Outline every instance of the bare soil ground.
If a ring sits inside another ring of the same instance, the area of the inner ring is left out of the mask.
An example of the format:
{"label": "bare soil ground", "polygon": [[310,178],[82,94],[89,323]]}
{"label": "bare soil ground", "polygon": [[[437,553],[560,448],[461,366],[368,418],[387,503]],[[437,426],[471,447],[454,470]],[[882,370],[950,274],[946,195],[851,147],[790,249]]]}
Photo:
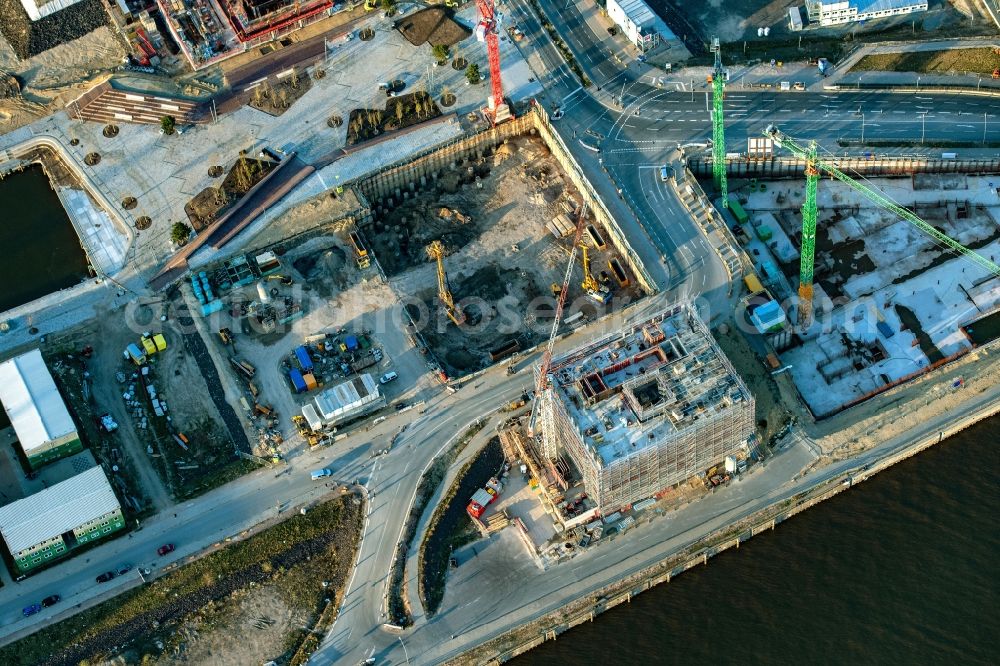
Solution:
{"label": "bare soil ground", "polygon": [[990,76],[995,69],[1000,68],[1000,55],[992,48],[970,48],[964,49],[877,54],[866,55],[852,67],[850,71],[894,71],[928,73],[943,73],[968,72]]}
{"label": "bare soil ground", "polygon": [[373,109],[352,109],[349,116],[347,136],[347,145],[353,145],[378,136],[385,132],[402,129],[440,116],[441,112],[437,105],[426,91],[416,91],[416,92],[387,99],[385,110]]}
{"label": "bare soil ground", "polygon": [[[477,163],[468,162],[438,178],[437,187],[390,206],[363,230],[376,256],[448,375],[458,376],[490,364],[489,351],[516,339],[523,350],[547,336],[555,303],[550,286],[562,283],[569,254],[569,239],[556,240],[545,225],[579,198],[541,141],[525,137],[509,142],[503,149]],[[453,297],[469,318],[468,325],[458,328],[443,315],[438,303],[436,267],[427,254],[427,246],[434,240],[442,241],[446,252],[444,263]],[[567,301],[567,317],[579,310],[593,316],[598,305],[583,293],[579,253]],[[600,279],[612,251],[591,251],[592,273]],[[616,295],[636,296],[633,286],[625,290],[613,289]]]}
{"label": "bare soil ground", "polygon": [[286,664],[307,638],[303,626],[323,630],[334,617],[330,610],[338,607],[349,574],[361,526],[362,503],[352,495],[344,495],[312,508],[306,516],[295,514],[246,539],[197,560],[151,582],[0,649],[0,657],[11,663],[44,663],[49,664],[108,663],[109,659],[125,663],[259,664],[273,659]]}
{"label": "bare soil ground", "polygon": [[254,108],[273,116],[279,116],[286,112],[294,103],[312,88],[312,80],[307,73],[301,74],[295,71],[295,74],[285,77],[277,85],[263,84],[255,88],[249,105]]}
{"label": "bare soil ground", "polygon": [[[11,28],[4,22],[0,12],[0,21],[4,29],[0,34],[0,72],[15,76],[20,84],[20,94],[0,99],[0,133],[8,132],[63,107],[70,101],[101,80],[120,65],[125,52],[121,44],[105,24],[74,40],[59,44],[49,42],[45,51],[24,60],[2,33]],[[23,9],[17,0],[3,0],[3,4],[9,4],[23,14]]]}
{"label": "bare soil ground", "polygon": [[185,211],[196,232],[205,228],[232,206],[275,167],[276,162],[254,159],[243,156],[238,158],[219,187],[208,187],[200,192],[185,205]]}
{"label": "bare soil ground", "polygon": [[431,7],[417,12],[396,23],[394,27],[412,44],[416,46],[426,43],[433,45],[442,45],[451,46],[467,38],[472,34],[470,30],[450,17],[450,12],[443,8],[435,8]]}

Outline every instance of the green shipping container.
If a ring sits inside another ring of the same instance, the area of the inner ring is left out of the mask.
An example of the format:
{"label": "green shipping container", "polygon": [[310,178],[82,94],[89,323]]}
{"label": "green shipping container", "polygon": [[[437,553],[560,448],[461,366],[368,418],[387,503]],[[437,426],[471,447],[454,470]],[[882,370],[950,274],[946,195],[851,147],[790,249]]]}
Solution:
{"label": "green shipping container", "polygon": [[743,225],[748,221],[748,216],[738,201],[733,197],[729,197],[729,208],[738,224]]}
{"label": "green shipping container", "polygon": [[766,241],[772,238],[772,233],[768,226],[764,225],[759,226],[761,227],[757,227],[756,232],[760,240]]}

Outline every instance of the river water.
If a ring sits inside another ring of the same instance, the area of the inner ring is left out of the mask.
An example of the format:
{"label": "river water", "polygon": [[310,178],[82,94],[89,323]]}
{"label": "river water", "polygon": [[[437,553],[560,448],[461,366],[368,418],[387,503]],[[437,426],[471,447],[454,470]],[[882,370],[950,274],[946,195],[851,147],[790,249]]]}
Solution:
{"label": "river water", "polygon": [[4,258],[0,266],[0,312],[26,303],[54,291],[75,285],[88,276],[86,256],[74,229],[41,166],[34,165],[21,172],[8,175],[0,181],[0,247],[4,248]]}
{"label": "river water", "polygon": [[647,592],[515,660],[518,666],[537,664],[697,664],[718,663],[787,664],[999,664],[1000,572],[1000,418],[977,425],[841,494],[693,570]]}

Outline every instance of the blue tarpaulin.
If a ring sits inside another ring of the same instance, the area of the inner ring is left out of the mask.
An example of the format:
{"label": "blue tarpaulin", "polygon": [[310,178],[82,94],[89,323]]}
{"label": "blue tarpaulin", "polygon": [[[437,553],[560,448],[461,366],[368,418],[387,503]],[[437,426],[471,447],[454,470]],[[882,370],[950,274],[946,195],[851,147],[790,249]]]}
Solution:
{"label": "blue tarpaulin", "polygon": [[348,349],[352,351],[358,349],[359,345],[357,337],[352,335],[345,336],[345,345]]}
{"label": "blue tarpaulin", "polygon": [[307,372],[312,370],[314,366],[306,348],[304,346],[300,346],[295,349],[295,353],[302,370]]}
{"label": "blue tarpaulin", "polygon": [[297,393],[306,392],[306,385],[301,372],[297,369],[290,369],[289,375],[292,385]]}

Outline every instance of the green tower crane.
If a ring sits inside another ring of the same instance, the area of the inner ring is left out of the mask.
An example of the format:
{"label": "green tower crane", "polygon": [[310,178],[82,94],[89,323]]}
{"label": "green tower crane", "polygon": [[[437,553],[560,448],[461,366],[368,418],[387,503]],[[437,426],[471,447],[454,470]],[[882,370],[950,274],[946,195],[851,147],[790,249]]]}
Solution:
{"label": "green tower crane", "polygon": [[817,208],[816,193],[820,171],[827,173],[875,203],[913,224],[940,244],[1000,278],[1000,266],[941,232],[878,190],[853,179],[831,164],[819,159],[815,142],[810,142],[809,147],[804,147],[790,137],[781,132],[773,125],[768,125],[763,134],[773,139],[775,145],[787,149],[798,157],[805,159],[807,184],[805,199],[802,209],[803,220],[801,250],[799,295],[800,299],[798,320],[801,328],[806,328],[812,320],[813,268],[815,249]]}
{"label": "green tower crane", "polygon": [[817,159],[817,147],[815,141],[811,141],[806,152],[806,191],[802,209],[802,234],[800,256],[800,272],[798,322],[802,329],[806,329],[812,324],[813,296],[814,262],[817,221],[817,193],[819,172],[816,167]]}
{"label": "green tower crane", "polygon": [[713,175],[716,188],[720,193],[723,208],[728,208],[728,192],[725,155],[725,144],[723,110],[725,77],[721,59],[721,49],[719,39],[714,36],[711,49],[715,55],[715,61],[712,79],[713,97],[712,123],[713,127]]}

